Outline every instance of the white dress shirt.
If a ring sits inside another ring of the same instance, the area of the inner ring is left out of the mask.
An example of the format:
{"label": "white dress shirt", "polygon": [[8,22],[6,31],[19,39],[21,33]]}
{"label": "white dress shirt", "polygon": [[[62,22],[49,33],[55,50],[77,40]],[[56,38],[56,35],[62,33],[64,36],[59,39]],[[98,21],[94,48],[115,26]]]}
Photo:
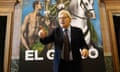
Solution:
{"label": "white dress shirt", "polygon": [[[69,40],[70,46],[71,44],[71,27],[70,26],[67,28],[67,32]],[[61,54],[61,58],[64,59],[64,48],[62,48]],[[73,60],[72,53],[72,51],[70,51],[69,55],[70,53],[69,58],[70,61]],[[65,28],[62,29],[64,33],[65,29]]]}

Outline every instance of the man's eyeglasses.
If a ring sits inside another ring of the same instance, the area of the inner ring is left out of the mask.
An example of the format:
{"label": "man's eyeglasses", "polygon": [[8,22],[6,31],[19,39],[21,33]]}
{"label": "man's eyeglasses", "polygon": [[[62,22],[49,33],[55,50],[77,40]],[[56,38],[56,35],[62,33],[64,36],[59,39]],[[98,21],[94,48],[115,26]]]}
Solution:
{"label": "man's eyeglasses", "polygon": [[58,17],[58,19],[65,19],[69,17],[67,16],[65,17]]}

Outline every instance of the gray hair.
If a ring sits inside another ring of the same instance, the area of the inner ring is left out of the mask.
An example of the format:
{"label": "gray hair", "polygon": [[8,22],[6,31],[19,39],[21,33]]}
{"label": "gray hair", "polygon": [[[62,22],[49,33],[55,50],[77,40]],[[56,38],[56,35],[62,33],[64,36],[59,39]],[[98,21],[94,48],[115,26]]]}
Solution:
{"label": "gray hair", "polygon": [[68,15],[68,17],[72,19],[72,17],[69,11],[67,10],[61,10],[60,12],[59,10],[58,16],[59,18],[61,14],[64,13]]}

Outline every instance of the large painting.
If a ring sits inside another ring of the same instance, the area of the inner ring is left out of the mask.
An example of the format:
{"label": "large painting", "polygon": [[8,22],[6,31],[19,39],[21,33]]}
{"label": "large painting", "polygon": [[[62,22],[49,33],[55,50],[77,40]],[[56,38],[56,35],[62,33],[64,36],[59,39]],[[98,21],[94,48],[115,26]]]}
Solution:
{"label": "large painting", "polygon": [[[58,64],[59,62],[57,52],[60,52],[54,47],[54,43],[49,43],[51,44],[44,45],[40,42],[39,31],[44,27],[49,35],[55,28],[59,26],[58,23],[57,19],[57,15],[60,10],[65,9],[69,11],[71,13],[72,17],[71,26],[73,26],[82,29],[82,33],[83,31],[85,41],[89,48],[89,57],[87,58],[82,58],[82,72],[106,72],[105,69],[104,59],[103,52],[103,45],[101,34],[100,17],[99,13],[98,0],[23,0],[21,4],[22,4],[22,7],[20,8],[21,12],[19,15],[20,18],[19,21],[20,22],[18,26],[19,31],[16,32],[18,35],[17,39],[18,37],[17,43],[15,40],[15,43],[19,49],[17,49],[17,53],[14,53],[13,60],[16,59],[17,59],[17,66],[18,70],[15,70],[13,66],[13,68],[11,68],[11,72],[58,72]],[[18,12],[20,12],[19,9]]]}

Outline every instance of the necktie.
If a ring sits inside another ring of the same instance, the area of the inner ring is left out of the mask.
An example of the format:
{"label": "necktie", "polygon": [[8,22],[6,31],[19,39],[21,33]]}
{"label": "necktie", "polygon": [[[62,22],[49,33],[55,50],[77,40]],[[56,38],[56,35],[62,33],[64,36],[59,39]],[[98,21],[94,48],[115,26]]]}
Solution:
{"label": "necktie", "polygon": [[68,33],[67,29],[65,29],[64,34],[64,60],[69,61],[69,55],[70,45],[68,35],[67,31]]}

